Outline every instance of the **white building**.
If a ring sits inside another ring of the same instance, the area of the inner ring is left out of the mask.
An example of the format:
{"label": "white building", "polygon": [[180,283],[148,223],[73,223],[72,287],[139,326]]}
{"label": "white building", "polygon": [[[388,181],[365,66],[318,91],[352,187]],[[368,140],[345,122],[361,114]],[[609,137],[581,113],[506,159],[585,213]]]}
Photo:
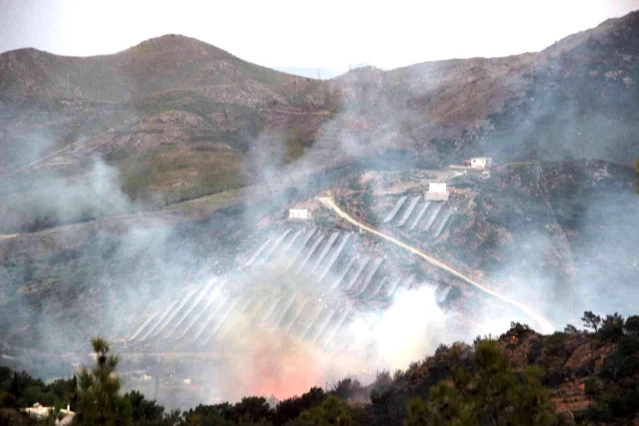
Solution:
{"label": "white building", "polygon": [[310,218],[310,214],[308,209],[304,208],[293,208],[289,209],[289,219],[308,219]]}
{"label": "white building", "polygon": [[[56,412],[54,407],[46,407],[36,402],[32,407],[22,408],[21,411],[27,413],[31,417],[38,420],[43,420],[47,418],[52,412]],[[71,424],[75,415],[75,412],[71,411],[68,404],[66,409],[60,409],[59,413],[62,417],[55,420],[55,426],[66,426]]]}
{"label": "white building", "polygon": [[493,166],[493,159],[490,157],[475,157],[470,159],[470,167],[475,168],[485,169],[490,168]]}
{"label": "white building", "polygon": [[445,183],[436,183],[432,182],[434,183],[429,183],[429,192],[439,192],[439,193],[443,192],[447,192],[447,184]]}
{"label": "white building", "polygon": [[447,183],[436,183],[432,182],[434,183],[429,183],[429,188],[425,195],[425,199],[431,201],[444,201],[448,200],[449,196],[449,192],[447,190]]}

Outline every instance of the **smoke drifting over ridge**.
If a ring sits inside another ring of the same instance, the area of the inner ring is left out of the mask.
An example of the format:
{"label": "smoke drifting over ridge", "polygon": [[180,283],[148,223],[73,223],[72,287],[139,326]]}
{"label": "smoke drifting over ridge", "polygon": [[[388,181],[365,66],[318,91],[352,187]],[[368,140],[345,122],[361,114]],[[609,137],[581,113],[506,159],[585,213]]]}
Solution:
{"label": "smoke drifting over ridge", "polygon": [[[328,162],[374,154],[380,148],[419,149],[423,139],[415,137],[417,126],[437,123],[420,123],[421,117],[408,107],[397,107],[396,93],[382,84],[383,74],[369,73],[353,73],[345,84],[347,105],[325,125],[318,141],[300,157],[286,166],[283,135],[263,134],[251,143],[245,167],[253,171],[262,186],[248,190],[245,199],[250,207],[217,213],[202,222],[176,225],[161,219],[142,224],[124,220],[113,229],[71,227],[46,232],[71,261],[47,248],[42,264],[29,259],[0,267],[0,277],[6,277],[6,294],[19,294],[24,303],[3,311],[3,335],[14,323],[25,327],[39,350],[86,347],[90,335],[107,333],[107,338],[120,339],[129,335],[153,308],[164,309],[189,287],[202,288],[212,277],[227,279],[224,296],[242,301],[251,296],[258,301],[278,292],[298,292],[313,300],[322,298],[326,290],[306,280],[308,266],[298,275],[280,273],[277,269],[248,277],[239,268],[247,253],[254,253],[265,238],[260,229],[277,227],[277,219],[295,202],[312,200],[326,186],[312,184],[308,171],[324,168]],[[588,177],[595,167],[576,171],[551,164],[557,175],[547,177],[542,195],[525,192],[529,182],[517,183],[527,171],[510,176],[495,170],[493,178],[518,191],[511,200],[497,187],[488,188],[497,199],[522,211],[521,199],[535,199],[534,210],[527,205],[524,213],[500,209],[492,216],[489,210],[480,213],[497,222],[496,256],[506,260],[488,266],[479,260],[471,266],[484,272],[487,280],[507,296],[530,305],[552,318],[556,325],[577,321],[583,309],[630,314],[638,295],[630,281],[637,264],[637,198],[626,182],[616,183],[617,170]],[[248,394],[272,394],[280,398],[303,392],[313,385],[331,384],[350,374],[372,381],[374,370],[406,368],[408,363],[433,352],[440,343],[471,339],[478,334],[501,333],[512,320],[531,322],[522,313],[497,311],[493,306],[476,308],[467,328],[458,327],[454,313],[435,304],[432,286],[418,286],[395,293],[387,308],[357,310],[341,338],[352,343],[351,351],[345,355],[324,350],[276,328],[271,334],[255,327],[245,312],[229,318],[219,331],[225,338],[213,350],[228,359],[184,369],[183,377],[207,376],[215,389],[207,398],[236,399]],[[14,192],[23,207],[13,209],[12,227],[30,222],[22,214],[40,208],[49,210],[53,223],[75,222],[78,218],[125,213],[137,208],[120,190],[116,170],[96,159],[86,181],[72,184],[63,176],[39,185],[40,195],[29,200]],[[26,242],[7,240],[2,248],[3,259],[28,250]],[[382,158],[375,159],[377,167],[410,174],[412,166]],[[388,254],[397,261],[387,273],[400,275],[419,261]],[[356,246],[350,256],[370,256],[370,246]],[[579,184],[574,187],[558,188],[564,173]],[[160,353],[171,350],[173,343],[165,341],[152,348]],[[273,194],[262,203],[252,203],[266,188]],[[556,235],[545,233],[546,225],[566,228]],[[437,151],[427,143],[423,157],[437,157]],[[612,273],[624,290],[610,291]],[[534,132],[534,126],[512,130],[516,135]],[[566,158],[564,151],[541,158],[557,160]],[[568,282],[572,288],[569,300],[562,296]],[[510,216],[522,215],[522,222],[509,221]],[[453,256],[465,249],[461,246],[451,249]],[[477,231],[476,238],[483,243],[486,236]],[[90,305],[88,316],[77,318]],[[557,263],[568,270],[558,274]],[[381,252],[390,254],[393,249],[385,246]],[[490,137],[485,137],[485,150],[490,146]],[[512,160],[507,151],[500,159]],[[570,198],[575,190],[580,200]],[[94,286],[86,285],[88,275]],[[289,186],[297,191],[282,191]],[[538,116],[551,114],[547,109]]]}
{"label": "smoke drifting over ridge", "polygon": [[[9,328],[17,324],[33,324],[26,334],[39,349],[49,351],[83,348],[91,335],[105,335],[119,345],[119,339],[128,336],[136,325],[160,299],[169,300],[188,286],[202,287],[211,277],[226,276],[235,295],[251,295],[267,277],[256,277],[232,288],[241,278],[235,275],[236,259],[260,220],[281,210],[294,200],[277,190],[272,199],[239,215],[217,214],[204,223],[179,227],[158,220],[142,225],[128,219],[120,221],[116,229],[101,229],[90,223],[88,232],[78,224],[46,231],[60,248],[72,245],[72,262],[52,256],[43,265],[32,261],[2,268],[8,282],[19,287],[11,290],[17,294],[23,293],[23,304],[3,311],[3,324]],[[187,375],[211,377],[220,393],[209,396],[230,399],[257,393],[283,398],[306,391],[310,386],[331,384],[350,374],[360,375],[363,381],[372,380],[374,370],[401,368],[436,347],[447,336],[455,335],[437,330],[445,327],[444,315],[433,301],[432,289],[399,292],[389,314],[370,312],[356,316],[342,337],[351,336],[356,342],[350,355],[326,353],[309,343],[277,330],[272,334],[252,330],[252,324],[245,325],[243,335],[233,336],[234,329],[222,330],[228,337],[219,347],[222,355],[230,355],[228,363],[211,365],[207,371],[193,371]],[[35,196],[28,200],[15,193],[15,205],[9,209],[14,219],[6,222],[11,229],[27,227],[32,220],[23,213],[43,211],[51,223],[71,223],[84,218],[111,216],[134,211],[139,207],[120,191],[117,170],[96,158],[83,179],[71,184],[64,175],[33,185]],[[324,167],[312,151],[289,166],[281,166],[286,151],[273,144],[281,138],[264,135],[251,145],[247,166],[260,172],[260,181],[277,189],[282,187],[281,175],[301,193],[313,198],[315,189],[309,186],[307,170]],[[341,151],[353,157],[374,151],[352,133],[345,138],[341,132],[342,115],[328,124],[340,132],[330,143],[339,143]],[[382,128],[381,135],[391,137],[398,132],[398,123],[392,120]],[[287,292],[306,285],[302,274],[287,284]],[[74,288],[74,283],[90,286],[80,300],[74,297],[84,289]],[[91,313],[80,323],[72,321],[87,308]],[[228,324],[238,327],[250,318],[239,317]],[[276,293],[281,283],[272,283],[268,293]],[[43,288],[37,284],[49,278],[52,286]],[[170,349],[170,343],[154,348],[159,352]],[[321,289],[309,289],[311,295],[321,297]],[[22,243],[16,241],[7,250],[18,250]],[[48,376],[47,365],[36,371]],[[371,113],[377,98],[366,106]],[[368,120],[381,120],[381,116],[371,116]],[[43,310],[34,302],[41,298]],[[410,328],[402,325],[410,317]],[[77,272],[64,270],[75,266]],[[194,238],[195,233],[209,234]]]}

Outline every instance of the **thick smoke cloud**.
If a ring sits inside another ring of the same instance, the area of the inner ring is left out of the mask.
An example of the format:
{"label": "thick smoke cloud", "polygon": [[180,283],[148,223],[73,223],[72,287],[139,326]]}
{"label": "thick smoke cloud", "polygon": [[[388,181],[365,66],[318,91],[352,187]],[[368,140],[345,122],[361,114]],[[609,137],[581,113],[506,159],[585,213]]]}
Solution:
{"label": "thick smoke cloud", "polygon": [[[33,230],[34,225],[52,226],[83,221],[106,216],[111,216],[131,212],[134,206],[120,188],[117,169],[108,165],[97,156],[92,161],[86,174],[72,179],[56,173],[46,176],[32,178],[26,171],[3,185],[4,196],[0,208],[0,214],[3,218],[0,229],[7,233]],[[12,183],[16,187],[9,187]]]}
{"label": "thick smoke cloud", "polygon": [[575,252],[575,286],[578,291],[576,303],[580,311],[585,309],[608,313],[618,312],[625,316],[637,314],[637,302],[639,298],[639,290],[636,285],[636,273],[639,266],[639,235],[635,231],[639,225],[639,196],[630,188],[623,190],[605,192],[588,199],[588,203],[581,226],[584,241]]}

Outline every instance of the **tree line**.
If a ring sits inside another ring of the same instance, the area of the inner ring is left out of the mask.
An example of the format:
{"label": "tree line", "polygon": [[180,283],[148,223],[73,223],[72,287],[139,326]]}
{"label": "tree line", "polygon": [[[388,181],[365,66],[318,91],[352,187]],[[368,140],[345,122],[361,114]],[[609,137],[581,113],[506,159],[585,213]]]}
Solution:
{"label": "tree line", "polygon": [[[585,330],[569,325],[562,331],[549,336],[539,336],[525,324],[512,323],[510,330],[498,339],[479,337],[470,345],[456,344],[451,347],[441,346],[433,356],[412,364],[406,371],[380,372],[372,385],[364,387],[356,380],[346,378],[329,390],[314,387],[304,394],[281,401],[273,408],[264,397],[249,396],[234,404],[228,403],[208,405],[201,404],[188,410],[166,410],[137,391],[122,393],[122,383],[116,372],[119,360],[105,340],[98,338],[91,340],[96,363],[90,368],[83,367],[73,378],[46,384],[24,372],[15,372],[6,367],[0,367],[0,425],[54,424],[61,416],[54,411],[50,418],[36,421],[18,410],[36,402],[59,409],[69,404],[75,413],[73,425],[212,426],[252,425],[295,426],[420,425],[553,426],[576,424],[605,424],[624,425],[639,420],[639,315],[625,318],[617,313],[603,317],[587,310],[582,317]],[[553,401],[553,390],[569,379],[583,380],[585,394],[590,402],[586,408],[573,412],[559,411]],[[598,369],[586,362],[576,377],[566,377],[560,366],[570,354],[564,348],[586,343],[591,350],[606,349],[607,354]],[[509,354],[524,344],[528,345],[526,366],[515,368]],[[360,403],[362,395],[368,396],[370,402]]]}

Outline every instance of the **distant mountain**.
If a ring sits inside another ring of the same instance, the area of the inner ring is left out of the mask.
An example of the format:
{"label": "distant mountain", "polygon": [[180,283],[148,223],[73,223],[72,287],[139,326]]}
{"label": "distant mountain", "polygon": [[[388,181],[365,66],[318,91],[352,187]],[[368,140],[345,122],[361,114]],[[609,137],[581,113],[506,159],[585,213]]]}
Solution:
{"label": "distant mountain", "polygon": [[[95,153],[120,170],[124,188],[134,197],[155,192],[168,193],[172,200],[192,197],[244,185],[254,172],[242,166],[253,139],[272,134],[288,140],[290,154],[281,161],[289,160],[314,138],[314,133],[336,108],[325,83],[283,73],[246,62],[220,49],[187,37],[169,35],[147,41],[117,54],[84,58],[61,57],[32,49],[17,50],[0,55],[0,172],[62,172],[74,175],[85,171],[83,166]],[[176,161],[189,163],[190,167],[174,170]]]}
{"label": "distant mountain", "polygon": [[115,102],[152,95],[158,92],[182,89],[206,91],[206,87],[237,83],[249,83],[270,86],[284,81],[288,76],[278,72],[243,61],[223,50],[191,38],[174,35],[168,35],[146,41],[122,52],[112,55],[81,58],[57,56],[33,49],[22,49],[0,55],[0,92],[6,96],[74,98],[105,102]]}
{"label": "distant mountain", "polygon": [[296,76],[248,63],[223,50],[191,38],[170,35],[150,40],[117,54],[83,58],[60,57],[29,48],[0,54],[0,173],[63,171],[72,174],[82,173],[88,158],[97,154],[120,170],[125,188],[132,197],[161,192],[171,199],[187,198],[239,186],[260,179],[262,170],[250,159],[256,156],[276,168],[309,152],[322,153],[319,161],[347,159],[384,149],[406,149],[448,163],[471,155],[486,154],[499,160],[584,158],[628,162],[639,153],[639,12],[608,21],[594,29],[570,36],[541,52],[494,59],[456,59],[424,63],[388,71],[367,67],[359,67],[328,81]]}

